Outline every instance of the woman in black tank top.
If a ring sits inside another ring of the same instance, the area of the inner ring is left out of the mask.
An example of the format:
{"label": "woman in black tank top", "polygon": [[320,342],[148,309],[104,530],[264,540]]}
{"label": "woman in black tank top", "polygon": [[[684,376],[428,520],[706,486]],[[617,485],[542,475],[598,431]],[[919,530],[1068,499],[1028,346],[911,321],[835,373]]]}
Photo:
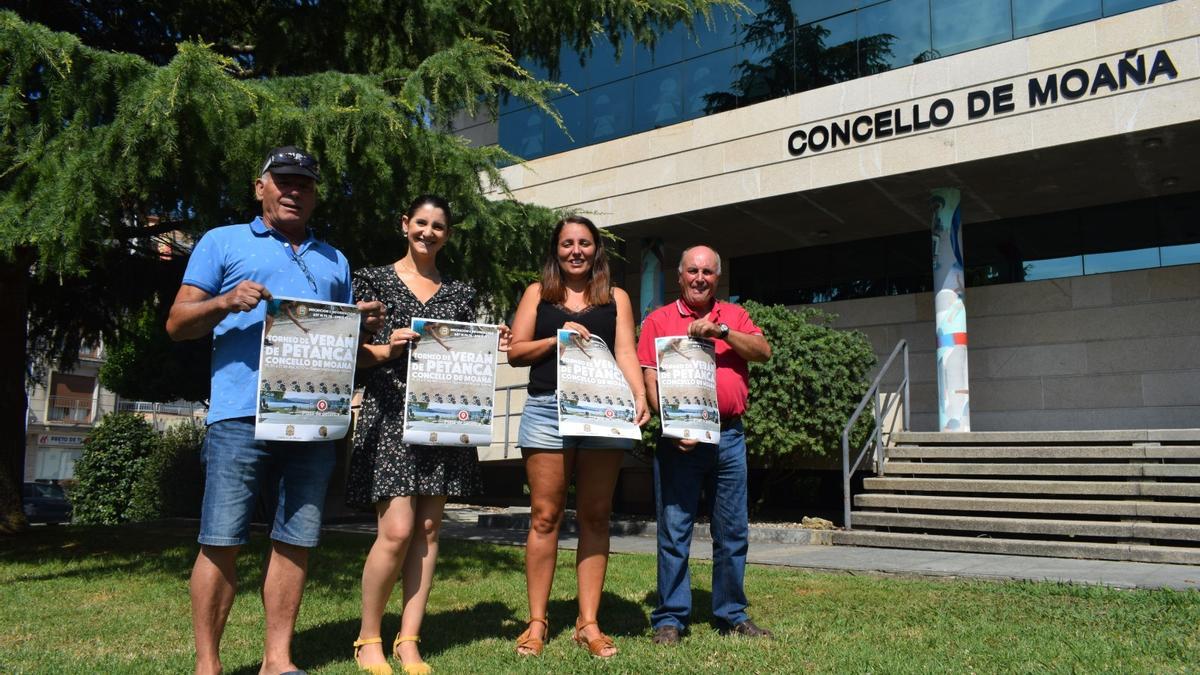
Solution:
{"label": "woman in black tank top", "polygon": [[617,653],[615,643],[598,628],[597,616],[608,557],[609,522],[614,488],[628,440],[559,435],[557,425],[557,404],[553,398],[557,383],[557,329],[576,330],[583,339],[601,338],[613,354],[635,397],[636,423],[640,426],[649,418],[644,383],[635,350],[632,307],[627,293],[611,285],[606,253],[597,227],[587,218],[573,216],[560,221],[553,231],[539,281],[525,290],[514,319],[508,357],[511,366],[530,366],[529,394],[522,416],[520,438],[531,494],[531,525],[526,546],[526,569],[530,618],[527,628],[516,641],[518,654],[540,655],[548,630],[545,618],[556,562],[559,529],[572,472],[576,475],[576,505],[579,533],[577,564],[579,614],[573,639],[595,656],[607,658]]}

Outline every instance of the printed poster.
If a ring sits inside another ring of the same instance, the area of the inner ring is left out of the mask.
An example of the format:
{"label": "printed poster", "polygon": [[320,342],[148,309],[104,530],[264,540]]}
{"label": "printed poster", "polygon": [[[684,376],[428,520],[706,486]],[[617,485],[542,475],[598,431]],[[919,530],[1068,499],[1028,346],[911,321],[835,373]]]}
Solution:
{"label": "printed poster", "polygon": [[413,318],[411,328],[421,336],[409,350],[407,385],[403,438],[405,442],[426,445],[484,446],[492,443],[493,398],[495,394],[496,356],[499,344],[499,327],[492,325]]}
{"label": "printed poster", "polygon": [[577,332],[559,329],[557,333],[558,345],[557,388],[556,392],[559,414],[560,435],[612,437],[637,440],[641,438],[641,429],[635,424],[636,414],[635,402],[631,389],[604,341],[596,335],[585,341]]}
{"label": "printed poster", "polygon": [[678,336],[674,337],[660,337],[656,339],[658,399],[662,425],[662,434],[667,437],[696,439],[706,443],[717,443],[720,436],[720,424],[716,392],[714,343],[709,340]]}
{"label": "printed poster", "polygon": [[342,439],[350,426],[350,405],[359,338],[360,314],[354,305],[275,296],[266,302],[267,313],[263,326],[258,385],[259,401],[254,438],[261,440],[308,441]]}

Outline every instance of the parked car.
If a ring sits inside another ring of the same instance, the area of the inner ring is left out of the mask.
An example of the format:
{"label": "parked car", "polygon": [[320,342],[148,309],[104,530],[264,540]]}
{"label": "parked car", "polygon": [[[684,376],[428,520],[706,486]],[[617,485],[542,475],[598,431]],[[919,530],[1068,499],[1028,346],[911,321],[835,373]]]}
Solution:
{"label": "parked car", "polygon": [[23,508],[28,522],[54,524],[71,522],[72,514],[72,507],[63,489],[60,485],[50,483],[26,482],[23,486]]}

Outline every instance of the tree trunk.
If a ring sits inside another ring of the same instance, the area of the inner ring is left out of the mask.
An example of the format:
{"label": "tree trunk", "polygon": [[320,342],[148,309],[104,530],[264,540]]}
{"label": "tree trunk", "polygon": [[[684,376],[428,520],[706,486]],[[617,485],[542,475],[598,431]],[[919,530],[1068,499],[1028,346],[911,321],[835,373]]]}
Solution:
{"label": "tree trunk", "polygon": [[36,254],[32,248],[19,248],[14,252],[11,260],[0,262],[0,534],[10,534],[24,530],[27,526],[21,503],[21,486],[24,476],[27,403],[26,389],[27,309],[31,273]]}

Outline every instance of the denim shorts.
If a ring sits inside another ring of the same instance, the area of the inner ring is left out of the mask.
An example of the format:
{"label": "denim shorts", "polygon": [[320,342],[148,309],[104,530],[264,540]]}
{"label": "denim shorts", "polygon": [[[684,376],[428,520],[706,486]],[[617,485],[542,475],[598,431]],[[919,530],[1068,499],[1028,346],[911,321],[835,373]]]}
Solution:
{"label": "denim shorts", "polygon": [[555,394],[551,392],[542,394],[532,394],[527,397],[521,419],[517,446],[523,449],[605,449],[628,450],[634,448],[634,441],[630,439],[586,436],[560,436],[558,429],[558,408]]}
{"label": "denim shorts", "polygon": [[281,542],[304,547],[317,546],[326,491],[336,459],[332,441],[296,442],[254,440],[254,418],[245,417],[218,421],[208,427],[201,456],[206,477],[198,542],[203,545],[220,546],[235,546],[247,543],[250,522],[260,498],[275,511],[270,537]]}

